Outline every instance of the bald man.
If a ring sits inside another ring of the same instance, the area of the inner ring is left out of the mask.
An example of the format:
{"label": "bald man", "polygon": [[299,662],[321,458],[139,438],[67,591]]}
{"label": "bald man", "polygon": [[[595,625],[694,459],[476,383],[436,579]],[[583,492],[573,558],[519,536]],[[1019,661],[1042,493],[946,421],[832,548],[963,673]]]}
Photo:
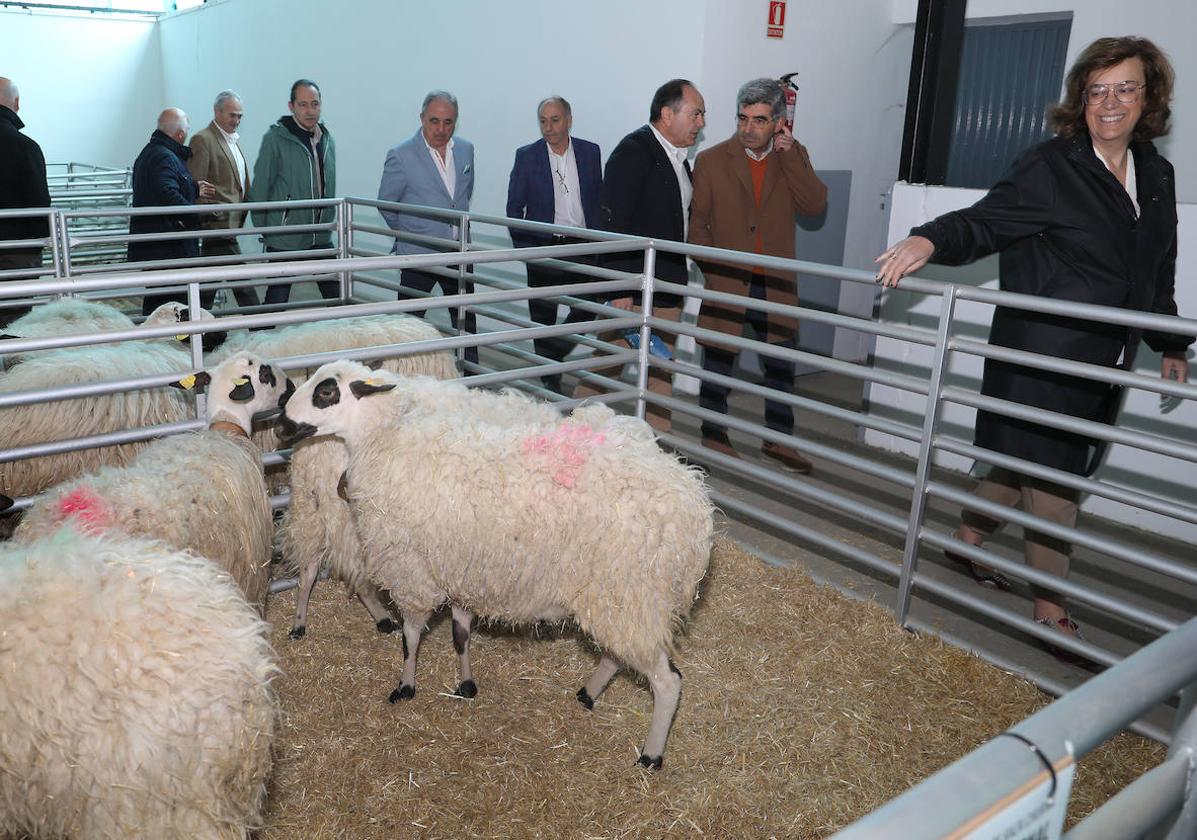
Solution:
{"label": "bald man", "polygon": [[[185,164],[192,152],[185,144],[189,129],[188,115],[179,108],[168,108],[159,115],[156,129],[135,162],[132,175],[133,207],[182,206],[197,204],[201,198],[210,200],[216,196],[212,183],[194,180]],[[128,261],[172,260],[198,257],[199,253],[198,238],[129,242]],[[200,230],[200,216],[196,214],[133,216],[130,222],[130,234],[180,233]],[[174,300],[186,302],[186,293],[180,292],[146,295],[143,299],[143,314],[148,314],[163,303]],[[213,295],[209,293],[200,298],[206,307],[210,307]]]}
{"label": "bald man", "polygon": [[[17,115],[20,105],[19,91],[10,78],[0,76],[0,209],[50,207],[44,157],[37,143],[20,132],[25,125]],[[0,241],[46,238],[49,234],[48,217],[40,217],[0,219]],[[32,248],[0,249],[0,271],[40,268],[42,260],[42,246]],[[0,327],[29,312],[29,307],[10,308],[4,306],[0,311]],[[29,271],[24,276],[18,275],[9,279],[22,279],[36,275],[36,271]]]}

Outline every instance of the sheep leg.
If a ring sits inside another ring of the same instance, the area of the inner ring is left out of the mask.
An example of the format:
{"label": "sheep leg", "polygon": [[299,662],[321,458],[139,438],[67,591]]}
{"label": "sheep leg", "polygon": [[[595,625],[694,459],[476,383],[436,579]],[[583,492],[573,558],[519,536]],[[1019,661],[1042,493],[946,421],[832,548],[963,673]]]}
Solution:
{"label": "sheep leg", "polygon": [[656,770],[661,770],[664,749],[671,725],[680,699],[682,675],[669,659],[666,653],[662,651],[655,667],[647,676],[654,695],[654,710],[647,738],[638,762],[642,766]]}
{"label": "sheep leg", "polygon": [[576,697],[586,708],[592,710],[596,699],[605,689],[620,667],[620,662],[609,654],[604,654],[596,670],[584,687],[577,692]]}
{"label": "sheep leg", "polygon": [[416,661],[421,638],[431,613],[427,612],[416,613],[402,612],[403,625],[402,634],[404,661],[400,685],[389,697],[389,702],[394,703],[401,700],[408,700],[415,696]]}
{"label": "sheep leg", "polygon": [[457,606],[452,606],[452,626],[453,644],[459,660],[460,682],[455,694],[464,698],[471,699],[477,695],[477,686],[473,679],[469,653],[469,644],[474,614]]}
{"label": "sheep leg", "polygon": [[388,634],[395,632],[398,628],[398,624],[394,621],[390,613],[382,603],[375,588],[370,583],[364,583],[361,589],[355,592],[359,600],[376,622],[376,628],[379,633]]}
{"label": "sheep leg", "polygon": [[297,591],[297,604],[292,628],[287,637],[291,639],[300,639],[306,634],[306,615],[309,599],[315,585],[319,572],[320,565],[318,561],[305,563],[299,570],[299,579]]}

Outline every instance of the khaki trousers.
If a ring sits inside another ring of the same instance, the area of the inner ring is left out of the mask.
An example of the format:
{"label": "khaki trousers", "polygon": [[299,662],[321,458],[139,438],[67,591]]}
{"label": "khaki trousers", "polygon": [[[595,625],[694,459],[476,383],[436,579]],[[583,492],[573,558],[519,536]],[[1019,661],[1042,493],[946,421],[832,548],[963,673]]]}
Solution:
{"label": "khaki trousers", "polygon": [[[649,366],[648,389],[651,393],[667,396],[672,396],[672,372]],[[671,428],[671,412],[667,409],[649,403],[646,410],[646,419],[657,433],[668,433]],[[606,392],[583,380],[576,388],[573,397],[580,400]],[[652,314],[659,318],[675,322],[679,320],[682,311],[680,307],[655,308]],[[597,334],[598,338],[616,345],[623,349],[630,349],[620,330]],[[609,378],[617,379],[623,370],[621,365],[613,365],[603,368],[590,371]],[[674,348],[675,335],[663,331],[658,334],[672,352]],[[635,305],[632,310],[638,313],[642,311],[640,305]]]}
{"label": "khaki trousers", "polygon": [[[973,493],[980,498],[1012,508],[1021,503],[1024,512],[1069,527],[1075,526],[1078,514],[1078,494],[1076,490],[995,466]],[[1027,564],[1034,568],[1064,578],[1069,573],[1071,543],[1027,528],[1024,537],[1024,551]],[[965,509],[962,515],[963,523],[983,538],[987,538],[1000,528],[1002,522],[975,511]],[[1034,596],[1063,606],[1063,597],[1052,591],[1033,586]]]}

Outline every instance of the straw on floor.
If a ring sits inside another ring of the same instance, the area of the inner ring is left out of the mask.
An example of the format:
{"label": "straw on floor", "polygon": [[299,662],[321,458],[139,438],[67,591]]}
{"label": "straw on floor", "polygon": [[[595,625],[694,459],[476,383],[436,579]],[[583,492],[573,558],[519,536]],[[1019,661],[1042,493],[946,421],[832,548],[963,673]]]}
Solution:
{"label": "straw on floor", "polygon": [[[476,632],[472,649],[479,694],[473,701],[453,697],[456,662],[447,619],[439,615],[422,644],[417,697],[407,703],[388,704],[401,664],[401,637],[378,635],[364,610],[336,582],[321,582],[311,604],[307,638],[287,640],[295,593],[274,596],[268,615],[284,675],[277,680],[283,715],[262,840],[305,838],[618,838],[651,837],[821,838],[848,824],[1049,702],[1036,688],[962,652],[900,630],[888,611],[816,585],[800,570],[770,568],[725,538],[719,544],[675,661],[684,676],[682,700],[660,774],[633,766],[652,711],[648,686],[622,673],[589,713],[573,697],[597,662],[597,655],[572,628],[542,627],[515,632],[496,626]],[[1080,764],[1069,817],[1076,820],[1165,755],[1161,745],[1125,734]]]}

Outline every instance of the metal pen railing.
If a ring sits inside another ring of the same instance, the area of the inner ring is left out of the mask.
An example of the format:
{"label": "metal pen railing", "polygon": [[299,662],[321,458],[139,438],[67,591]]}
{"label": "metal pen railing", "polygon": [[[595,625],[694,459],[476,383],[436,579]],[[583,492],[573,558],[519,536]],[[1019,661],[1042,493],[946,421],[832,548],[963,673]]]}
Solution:
{"label": "metal pen railing", "polygon": [[[1040,299],[909,278],[903,280],[903,292],[941,297],[940,315],[933,330],[733,296],[652,280],[652,268],[658,252],[873,284],[870,272],[461,212],[346,198],[337,201],[335,257],[319,264],[247,254],[240,265],[204,265],[196,259],[174,268],[146,264],[147,271],[100,273],[73,269],[61,211],[50,211],[58,237],[50,242],[62,267],[58,280],[0,283],[0,300],[69,290],[82,294],[132,288],[187,288],[259,281],[298,282],[317,270],[340,279],[340,307],[256,311],[184,326],[188,334],[356,315],[455,307],[459,313],[471,310],[505,326],[472,335],[464,331],[431,344],[441,348],[487,347],[489,367],[474,364],[471,385],[534,380],[546,372],[565,372],[609,387],[605,402],[632,403],[639,416],[653,403],[695,420],[714,420],[738,433],[793,446],[827,464],[867,478],[870,486],[891,486],[910,498],[905,510],[895,511],[851,493],[711,452],[677,430],[664,440],[692,458],[715,465],[738,481],[758,482],[804,505],[802,517],[767,509],[713,486],[712,499],[726,512],[774,529],[894,584],[894,613],[904,626],[926,632],[931,625],[911,611],[912,598],[926,597],[1112,666],[1123,660],[1125,652],[1065,638],[993,600],[944,581],[922,556],[927,548],[948,549],[1031,584],[1048,586],[1110,619],[1167,640],[1184,628],[1175,610],[1034,570],[992,551],[967,546],[926,525],[931,501],[985,510],[979,501],[939,478],[932,464],[935,451],[955,452],[1188,522],[1197,520],[1196,508],[1142,487],[1127,487],[1067,474],[978,448],[943,431],[940,407],[946,401],[1019,417],[1025,409],[978,395],[948,381],[945,375],[952,353],[998,357],[1025,365],[1190,400],[1197,398],[1197,386],[994,347],[956,335],[958,302],[967,300],[1177,333],[1197,333],[1197,321]],[[934,351],[926,378],[771,345],[654,317],[651,296],[662,292],[681,294],[900,340]],[[648,337],[656,330],[799,362],[829,374],[901,389],[925,401],[920,423],[905,422],[709,373],[692,363],[649,356]],[[738,417],[713,414],[684,399],[655,395],[646,389],[650,366],[721,384],[745,394],[764,396],[810,414],[919,442],[919,455],[909,467],[882,462],[867,452],[826,445],[804,431],[789,436]],[[1145,570],[1188,585],[1197,580],[1191,560],[1096,535],[1086,527],[1066,528],[1018,511],[993,508],[1002,518],[1074,542],[1135,570]],[[1197,448],[1173,437],[1115,428],[1036,411],[1034,421],[1191,461]],[[477,284],[471,293],[364,303],[363,287],[402,291],[390,274],[412,267]],[[469,241],[487,226],[572,235],[593,242],[517,249],[484,247]],[[366,208],[394,210],[444,220],[459,227],[457,240],[407,234],[369,223]],[[537,297],[556,298],[594,314],[595,321],[541,327],[511,311],[511,305]],[[587,282],[532,289],[488,270],[494,266],[532,261],[565,268]],[[869,548],[830,536],[809,523],[813,511],[846,516],[895,542]],[[1120,728],[1197,678],[1197,666],[1178,658],[1174,681],[1155,680],[1143,688],[1151,699],[1131,713],[1122,708],[1105,723]],[[595,354],[558,363],[522,348],[530,338],[566,336]],[[642,249],[647,270],[634,276],[571,259]],[[636,287],[650,300],[643,314],[631,314],[575,295],[608,295]],[[401,239],[438,249],[440,253],[392,257],[369,247],[361,236]],[[114,338],[90,336],[0,343],[0,352],[97,343]],[[630,352],[602,340],[601,333],[639,327],[642,349]],[[590,372],[629,360],[639,365],[632,386]],[[1051,691],[1064,688],[1053,676],[1019,662],[1017,670]],[[416,351],[405,345],[334,354],[368,359]],[[280,206],[259,204],[186,207],[189,212]],[[318,358],[283,360],[288,369],[316,362]],[[1140,726],[1141,730],[1168,740],[1166,730]],[[178,208],[145,209],[137,212],[179,212]],[[1009,659],[978,651],[1006,666]],[[21,454],[0,451],[0,462]],[[105,236],[106,245],[130,239]],[[246,228],[244,236],[272,229]]]}

